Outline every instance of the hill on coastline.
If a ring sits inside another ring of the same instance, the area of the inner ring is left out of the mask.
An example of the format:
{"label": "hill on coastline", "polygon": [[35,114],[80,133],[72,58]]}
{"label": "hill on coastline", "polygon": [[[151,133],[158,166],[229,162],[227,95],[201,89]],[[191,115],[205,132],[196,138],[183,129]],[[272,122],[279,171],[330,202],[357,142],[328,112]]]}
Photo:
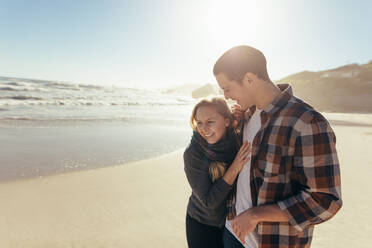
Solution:
{"label": "hill on coastline", "polygon": [[361,113],[372,112],[372,60],[368,63],[363,65],[351,64],[329,70],[315,72],[305,71],[290,75],[275,82],[276,83],[288,83],[292,85],[294,94],[310,104],[320,111],[333,112],[352,112]]}
{"label": "hill on coastline", "polygon": [[[277,84],[284,83],[288,83],[292,85],[294,94],[308,103],[318,110],[326,112],[363,113],[372,113],[372,60],[369,63],[361,65],[355,64],[350,64],[333,69],[315,72],[309,71],[305,71],[290,75],[274,82]],[[217,85],[206,84],[196,87],[188,93],[194,98],[198,98],[207,97],[211,95],[220,95],[222,94]]]}

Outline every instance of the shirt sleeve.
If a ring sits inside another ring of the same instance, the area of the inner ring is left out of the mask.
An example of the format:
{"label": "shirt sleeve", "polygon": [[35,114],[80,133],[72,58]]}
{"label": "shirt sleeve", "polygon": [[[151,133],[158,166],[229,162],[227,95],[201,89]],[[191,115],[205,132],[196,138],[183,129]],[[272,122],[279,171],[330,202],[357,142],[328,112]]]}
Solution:
{"label": "shirt sleeve", "polygon": [[309,226],[321,223],[329,219],[336,214],[342,205],[341,192],[340,169],[336,149],[336,139],[334,133],[326,119],[315,117],[310,122],[303,125],[295,142],[294,159],[292,179],[299,190],[298,194],[278,202],[279,207],[286,213],[289,218],[289,222],[299,231]]}
{"label": "shirt sleeve", "polygon": [[191,187],[193,193],[205,208],[214,209],[219,207],[226,199],[229,193],[232,188],[229,184],[224,181],[222,177],[218,179],[212,183],[209,174],[209,164],[205,161],[189,154],[188,155],[187,150],[184,154],[184,168],[186,175],[188,181]]}

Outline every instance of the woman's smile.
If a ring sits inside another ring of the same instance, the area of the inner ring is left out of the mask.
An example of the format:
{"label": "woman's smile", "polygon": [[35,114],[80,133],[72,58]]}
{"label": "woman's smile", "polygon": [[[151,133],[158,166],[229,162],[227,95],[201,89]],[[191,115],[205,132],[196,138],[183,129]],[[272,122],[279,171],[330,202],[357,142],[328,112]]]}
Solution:
{"label": "woman's smile", "polygon": [[205,137],[210,137],[214,134],[212,133],[210,134],[204,134]]}

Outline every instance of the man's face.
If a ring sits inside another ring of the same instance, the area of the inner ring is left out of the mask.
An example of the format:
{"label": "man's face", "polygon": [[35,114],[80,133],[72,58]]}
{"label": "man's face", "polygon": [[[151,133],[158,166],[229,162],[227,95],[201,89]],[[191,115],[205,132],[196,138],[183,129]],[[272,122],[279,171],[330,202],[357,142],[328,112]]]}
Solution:
{"label": "man's face", "polygon": [[223,91],[224,93],[224,97],[227,99],[231,99],[237,102],[244,110],[254,105],[253,99],[251,96],[251,90],[249,90],[249,86],[243,83],[240,83],[234,80],[230,80],[225,74],[221,73],[216,76],[216,79],[220,87]]}

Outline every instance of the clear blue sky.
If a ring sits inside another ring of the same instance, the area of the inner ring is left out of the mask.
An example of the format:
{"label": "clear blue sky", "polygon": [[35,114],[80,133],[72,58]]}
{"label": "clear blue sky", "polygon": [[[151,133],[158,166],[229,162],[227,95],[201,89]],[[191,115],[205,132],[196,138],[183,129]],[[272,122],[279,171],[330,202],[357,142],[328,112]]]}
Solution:
{"label": "clear blue sky", "polygon": [[263,51],[267,58],[269,74],[273,80],[304,70],[323,70],[351,63],[366,63],[372,60],[372,0],[350,0],[341,1],[333,0],[274,0],[270,1],[228,0],[127,0],[0,0],[0,75],[87,83],[155,88],[175,86],[190,83],[216,83],[211,70],[215,61],[224,51],[236,45],[245,44],[251,45]]}

